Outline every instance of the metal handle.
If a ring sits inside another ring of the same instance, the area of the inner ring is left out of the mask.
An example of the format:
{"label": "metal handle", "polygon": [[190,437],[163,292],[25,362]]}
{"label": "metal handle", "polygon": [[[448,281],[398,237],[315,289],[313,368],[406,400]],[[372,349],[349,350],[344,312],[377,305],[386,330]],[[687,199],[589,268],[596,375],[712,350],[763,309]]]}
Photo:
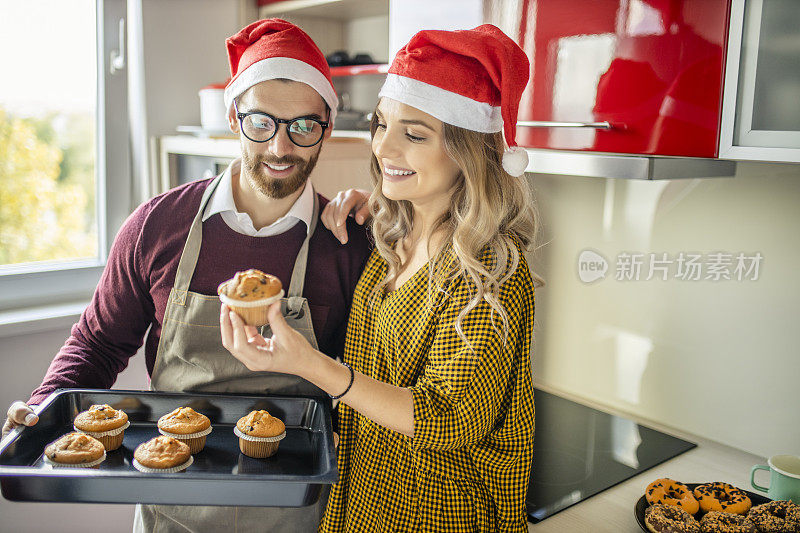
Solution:
{"label": "metal handle", "polygon": [[579,128],[612,129],[612,125],[608,121],[598,122],[566,122],[544,121],[519,121],[516,126],[529,127],[556,127]]}
{"label": "metal handle", "polygon": [[110,72],[112,75],[125,68],[125,19],[121,18],[119,21],[119,42],[117,50],[112,50],[110,57]]}

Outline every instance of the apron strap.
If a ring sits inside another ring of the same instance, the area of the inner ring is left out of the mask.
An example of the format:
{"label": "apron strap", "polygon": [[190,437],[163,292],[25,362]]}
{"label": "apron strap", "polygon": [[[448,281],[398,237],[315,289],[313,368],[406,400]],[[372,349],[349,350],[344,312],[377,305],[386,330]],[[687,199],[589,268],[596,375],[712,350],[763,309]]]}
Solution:
{"label": "apron strap", "polygon": [[202,219],[206,206],[214,191],[222,179],[222,173],[209,183],[204,193],[198,211],[193,221],[177,268],[175,281],[173,287],[173,303],[181,305],[185,305],[186,296],[199,256],[202,240]]}
{"label": "apron strap", "polygon": [[319,214],[319,203],[318,196],[314,190],[314,198],[313,209],[310,226],[308,229],[307,235],[298,253],[293,269],[292,275],[287,293],[287,308],[286,317],[298,317],[302,314],[303,294],[304,284],[306,275],[309,246],[310,239],[315,231]]}
{"label": "apron strap", "polygon": [[[222,173],[209,184],[204,192],[199,208],[190,228],[178,266],[172,293],[173,304],[184,305],[192,277],[196,267],[202,242],[202,218],[207,204],[222,178]],[[319,215],[319,203],[318,196],[314,190],[313,198],[314,202],[310,226],[305,239],[297,255],[293,268],[292,275],[287,293],[287,316],[298,316],[302,315],[303,292],[306,273],[309,245],[310,239],[316,228]]]}

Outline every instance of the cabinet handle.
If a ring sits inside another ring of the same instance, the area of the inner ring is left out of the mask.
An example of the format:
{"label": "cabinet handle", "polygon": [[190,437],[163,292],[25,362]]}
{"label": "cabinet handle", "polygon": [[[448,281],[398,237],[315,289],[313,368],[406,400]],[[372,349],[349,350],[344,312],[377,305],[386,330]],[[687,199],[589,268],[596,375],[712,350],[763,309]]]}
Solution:
{"label": "cabinet handle", "polygon": [[516,126],[541,128],[548,127],[586,128],[604,129],[607,130],[612,129],[612,125],[608,121],[598,122],[566,122],[544,121],[519,121]]}

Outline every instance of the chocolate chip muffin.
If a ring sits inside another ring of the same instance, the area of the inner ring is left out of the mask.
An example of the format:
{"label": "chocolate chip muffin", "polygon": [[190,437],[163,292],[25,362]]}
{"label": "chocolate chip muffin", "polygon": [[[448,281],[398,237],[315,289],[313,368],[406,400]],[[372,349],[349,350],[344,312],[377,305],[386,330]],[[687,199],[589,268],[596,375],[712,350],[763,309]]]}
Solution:
{"label": "chocolate chip muffin", "polygon": [[79,432],[70,432],[46,446],[44,454],[45,461],[53,466],[69,467],[97,468],[106,457],[105,448],[100,441],[86,434]]}
{"label": "chocolate chip muffin", "polygon": [[174,438],[161,435],[141,444],[134,450],[134,467],[143,472],[154,473],[171,473],[183,471],[191,465],[193,461],[188,445]]}
{"label": "chocolate chip muffin", "polygon": [[280,442],[286,435],[284,423],[264,410],[250,411],[252,412],[238,420],[234,432],[239,438],[240,449],[243,454],[255,458],[266,458],[276,453]]}
{"label": "chocolate chip muffin", "polygon": [[220,284],[218,288],[218,293],[220,300],[240,316],[247,324],[258,327],[268,323],[267,316],[269,306],[282,298],[284,293],[281,282],[278,278],[255,269],[250,269],[246,271],[237,272],[234,277]]}
{"label": "chocolate chip muffin", "polygon": [[89,409],[78,414],[73,422],[73,426],[76,431],[85,433],[99,440],[108,452],[118,449],[123,443],[125,429],[130,426],[127,414],[121,410],[117,410],[106,404],[102,405],[92,405]]}
{"label": "chocolate chip muffin", "polygon": [[180,407],[165,415],[159,419],[157,424],[159,432],[163,435],[175,438],[189,445],[191,454],[196,454],[202,450],[206,441],[206,437],[212,430],[211,423],[208,417],[196,411],[189,407]]}

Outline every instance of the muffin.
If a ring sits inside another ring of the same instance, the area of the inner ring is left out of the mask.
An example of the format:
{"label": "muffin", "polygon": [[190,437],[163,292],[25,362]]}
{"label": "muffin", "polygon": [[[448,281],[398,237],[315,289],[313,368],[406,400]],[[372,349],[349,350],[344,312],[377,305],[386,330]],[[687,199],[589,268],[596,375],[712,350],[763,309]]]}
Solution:
{"label": "muffin", "polygon": [[190,448],[190,453],[195,454],[201,451],[205,444],[207,435],[211,433],[212,429],[209,418],[204,415],[197,412],[189,407],[180,407],[161,417],[158,421],[157,425],[159,432],[163,435],[174,438],[186,443]]}
{"label": "muffin", "polygon": [[168,473],[181,472],[190,466],[193,461],[189,445],[174,438],[161,435],[141,444],[135,448],[133,466],[138,470],[148,473]]}
{"label": "muffin", "polygon": [[243,454],[255,458],[266,458],[276,453],[280,442],[286,435],[284,422],[272,416],[266,410],[250,411],[252,412],[238,420],[234,432],[239,438],[240,449]]}
{"label": "muffin", "polygon": [[45,447],[44,458],[45,462],[53,466],[67,467],[98,468],[106,456],[104,445],[98,440],[84,433],[78,432],[70,432]]}
{"label": "muffin", "polygon": [[234,277],[220,284],[218,288],[218,293],[220,300],[234,311],[249,325],[259,327],[268,323],[267,315],[269,306],[283,297],[284,293],[281,282],[278,278],[255,269],[237,272]]}
{"label": "muffin", "polygon": [[122,445],[125,429],[130,425],[127,414],[121,410],[117,410],[106,404],[101,405],[92,405],[89,409],[78,414],[73,423],[74,429],[98,439],[103,445],[106,451],[112,451],[117,449]]}

